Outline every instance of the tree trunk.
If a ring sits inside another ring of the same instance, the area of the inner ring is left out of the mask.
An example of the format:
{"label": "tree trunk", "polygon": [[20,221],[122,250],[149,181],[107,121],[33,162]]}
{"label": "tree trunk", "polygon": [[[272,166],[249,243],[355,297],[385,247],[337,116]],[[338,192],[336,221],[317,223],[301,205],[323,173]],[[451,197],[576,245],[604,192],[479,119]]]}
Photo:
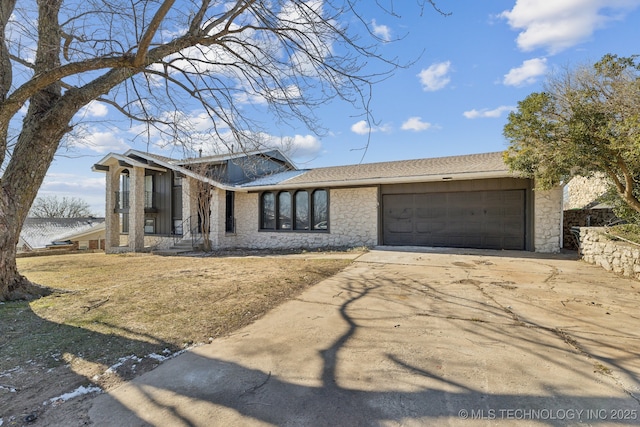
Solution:
{"label": "tree trunk", "polygon": [[32,299],[51,294],[50,289],[32,283],[27,279],[18,273],[17,269],[16,260],[17,245],[21,228],[21,222],[11,210],[10,203],[7,203],[7,198],[4,194],[0,202],[0,301],[27,299]]}

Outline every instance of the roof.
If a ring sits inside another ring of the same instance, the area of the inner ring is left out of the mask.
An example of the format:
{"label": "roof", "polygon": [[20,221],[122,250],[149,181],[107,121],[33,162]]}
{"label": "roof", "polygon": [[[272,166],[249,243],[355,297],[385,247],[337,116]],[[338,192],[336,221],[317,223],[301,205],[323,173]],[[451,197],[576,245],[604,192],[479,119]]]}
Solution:
{"label": "roof", "polygon": [[502,152],[489,153],[398,161],[319,168],[306,170],[296,174],[285,172],[277,174],[247,183],[242,186],[244,190],[263,190],[269,188],[298,188],[310,186],[345,186],[413,182],[424,182],[457,179],[477,179],[511,177],[515,176],[503,161]]}
{"label": "roof", "polygon": [[21,231],[20,238],[32,248],[43,248],[55,241],[60,240],[66,240],[69,236],[89,230],[99,224],[104,223],[104,218],[83,217],[81,218],[27,218],[24,223]]}
{"label": "roof", "polygon": [[206,182],[221,189],[230,190],[237,189],[234,185],[225,184],[219,181],[203,175],[186,167],[191,164],[200,163],[220,163],[244,157],[253,156],[262,156],[283,161],[291,168],[297,169],[291,160],[279,150],[275,149],[250,151],[238,153],[230,153],[214,156],[191,159],[178,160],[163,156],[131,149],[124,154],[110,153],[104,157],[91,168],[95,172],[103,172],[109,169],[104,167],[115,164],[122,165],[127,165],[162,171],[169,169],[198,180]]}
{"label": "roof", "polygon": [[193,178],[208,182],[221,189],[236,191],[261,191],[269,189],[276,189],[314,187],[339,187],[418,182],[431,182],[445,180],[462,180],[517,177],[504,162],[502,152],[498,152],[431,158],[339,166],[301,170],[295,169],[266,175],[242,184],[224,184],[194,172],[182,166],[192,161],[218,162],[255,154],[274,155],[283,155],[278,150],[237,153],[187,160],[179,160],[129,149],[124,155],[110,154],[97,164],[104,165],[125,159],[145,159],[150,162],[147,168],[162,167],[175,170]]}
{"label": "roof", "polygon": [[[104,233],[106,229],[106,225],[104,221],[102,222],[94,223],[90,228],[82,230],[78,232],[77,231],[67,235],[61,237],[59,240],[73,240],[71,241],[80,240],[89,240],[88,237],[104,237]],[[97,236],[92,236],[95,234]]]}

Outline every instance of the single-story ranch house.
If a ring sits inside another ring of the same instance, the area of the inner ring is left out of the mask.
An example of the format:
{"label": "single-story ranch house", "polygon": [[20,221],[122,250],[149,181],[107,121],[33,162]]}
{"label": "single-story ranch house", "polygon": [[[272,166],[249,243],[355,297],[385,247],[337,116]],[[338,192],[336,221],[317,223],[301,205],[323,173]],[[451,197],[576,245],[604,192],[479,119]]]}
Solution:
{"label": "single-story ranch house", "polygon": [[207,183],[211,199],[210,238],[213,249],[251,248],[266,249],[377,246],[428,246],[520,250],[553,253],[560,251],[562,239],[562,187],[546,191],[534,191],[533,181],[513,175],[504,163],[500,152],[299,170],[281,151],[271,150],[178,160],[130,149],[124,154],[111,153],[93,166],[93,171],[106,172],[106,251],[111,253],[169,248],[198,234],[202,221],[199,217],[195,197],[198,182]]}

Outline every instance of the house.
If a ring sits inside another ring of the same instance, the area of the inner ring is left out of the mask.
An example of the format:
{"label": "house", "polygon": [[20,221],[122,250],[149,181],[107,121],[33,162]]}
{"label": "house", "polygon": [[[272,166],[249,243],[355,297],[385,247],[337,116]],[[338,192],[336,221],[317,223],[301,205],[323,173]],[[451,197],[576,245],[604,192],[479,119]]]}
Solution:
{"label": "house", "polygon": [[78,250],[105,250],[105,240],[106,228],[104,218],[102,221],[95,223],[90,227],[64,236],[60,239],[71,241]]}
{"label": "house", "polygon": [[[79,243],[78,247],[82,247],[84,242],[89,246],[90,233],[102,229],[102,249],[104,249],[104,218],[85,217],[77,218],[34,218],[30,217],[25,220],[19,237],[19,241],[17,247],[19,251],[24,252],[39,249],[43,249],[58,241],[70,241]],[[89,238],[80,241],[75,237],[86,234]],[[94,241],[91,245],[98,245]]]}
{"label": "house", "polygon": [[378,245],[454,247],[521,250],[543,252],[559,252],[562,239],[562,187],[546,191],[534,191],[533,181],[514,175],[504,163],[500,152],[299,170],[281,151],[271,150],[178,160],[130,149],[124,154],[110,153],[93,166],[93,170],[106,173],[106,252],[135,251],[168,248],[199,233],[202,221],[197,212],[198,183],[207,183],[211,200],[210,239],[213,248],[308,248],[374,246]]}

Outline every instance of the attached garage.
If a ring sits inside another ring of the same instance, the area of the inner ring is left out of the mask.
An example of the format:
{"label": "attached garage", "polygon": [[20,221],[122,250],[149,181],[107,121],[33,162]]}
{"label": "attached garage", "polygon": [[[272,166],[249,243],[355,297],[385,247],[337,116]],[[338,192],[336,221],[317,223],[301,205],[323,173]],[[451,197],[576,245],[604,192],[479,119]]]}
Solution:
{"label": "attached garage", "polygon": [[419,246],[522,250],[528,250],[531,246],[531,224],[529,212],[531,203],[531,192],[529,180],[504,178],[497,179],[382,186],[382,236],[383,244],[393,246]]}

